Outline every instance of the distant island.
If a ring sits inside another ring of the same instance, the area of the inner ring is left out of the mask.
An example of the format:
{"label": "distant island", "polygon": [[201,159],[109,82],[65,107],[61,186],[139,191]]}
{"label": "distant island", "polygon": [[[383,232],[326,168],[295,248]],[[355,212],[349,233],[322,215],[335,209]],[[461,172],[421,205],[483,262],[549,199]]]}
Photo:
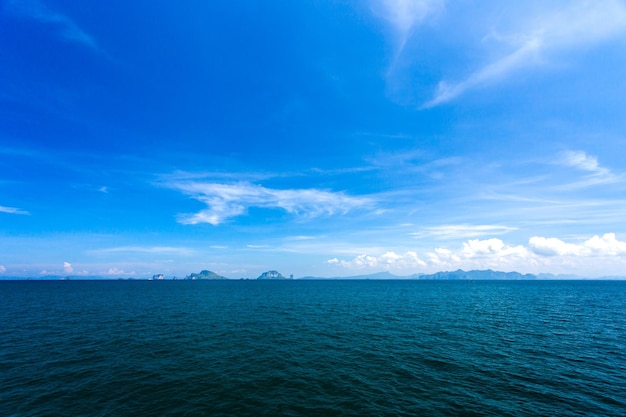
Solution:
{"label": "distant island", "polygon": [[[387,271],[361,275],[328,277],[304,276],[296,278],[292,275],[286,277],[276,270],[270,270],[262,273],[256,280],[377,280],[429,280],[433,281],[440,280],[456,281],[465,280],[473,281],[484,280],[500,280],[504,281],[521,280],[626,280],[626,276],[609,276],[590,278],[572,275],[542,273],[538,274],[523,274],[515,271],[509,272],[494,271],[489,269],[485,270],[474,270],[466,271],[459,269],[454,271],[441,271],[430,274],[420,273],[403,276],[393,274]],[[160,273],[146,277],[131,277],[125,278],[119,277],[86,275],[82,276],[69,276],[51,275],[23,277],[17,276],[0,276],[0,281],[16,280],[43,281],[60,280],[64,281],[75,280],[147,280],[151,281],[174,280],[234,280],[209,270],[203,270],[198,273],[191,273],[183,278],[167,277]],[[255,278],[243,277],[238,280],[255,280]]]}
{"label": "distant island", "polygon": [[284,276],[279,272],[274,270],[270,270],[261,274],[257,279],[258,280],[280,280],[293,279],[293,276],[290,276],[290,278],[288,278]]}
{"label": "distant island", "polygon": [[460,269],[455,271],[444,271],[431,274],[415,274],[407,276],[400,276],[392,274],[388,272],[381,272],[372,274],[343,277],[327,278],[308,276],[299,279],[316,280],[341,279],[346,280],[437,280],[535,280],[539,278],[535,275],[531,274],[522,274],[518,272],[504,272],[488,270],[477,270],[465,271]]}
{"label": "distant island", "polygon": [[419,275],[417,279],[422,280],[533,280],[537,279],[537,276],[530,274],[523,274],[516,272],[503,272],[488,270],[480,270],[464,271],[459,269],[451,272],[439,272],[432,274]]}
{"label": "distant island", "polygon": [[197,273],[192,273],[189,275],[185,277],[185,279],[192,280],[223,280],[230,279],[226,277],[218,274],[212,271],[206,270],[202,270],[201,272]]}

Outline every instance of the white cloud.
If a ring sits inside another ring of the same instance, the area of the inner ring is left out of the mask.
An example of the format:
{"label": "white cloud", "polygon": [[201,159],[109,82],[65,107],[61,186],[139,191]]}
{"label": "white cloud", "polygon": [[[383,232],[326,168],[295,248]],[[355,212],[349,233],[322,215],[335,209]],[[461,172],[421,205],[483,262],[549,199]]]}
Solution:
{"label": "white cloud", "polygon": [[622,242],[616,239],[615,233],[607,233],[601,237],[596,235],[581,244],[576,244],[566,243],[559,239],[555,238],[533,237],[529,240],[529,245],[534,252],[540,255],[551,256],[579,256],[590,257],[619,256],[626,255],[626,242]]}
{"label": "white cloud", "polygon": [[515,246],[508,245],[499,239],[493,238],[484,240],[476,239],[464,242],[461,249],[453,250],[446,248],[436,248],[434,251],[427,253],[430,270],[451,269],[487,269],[512,270],[524,268],[528,266],[530,252],[524,247],[519,245]]}
{"label": "white cloud", "polygon": [[93,37],[88,34],[75,22],[69,17],[63,14],[53,11],[42,2],[38,0],[9,0],[6,5],[6,10],[14,15],[29,18],[42,23],[56,26],[60,37],[68,41],[83,45],[95,51],[101,51]]}
{"label": "white cloud", "polygon": [[565,3],[570,7],[564,9],[560,8],[551,12],[539,16],[533,20],[531,28],[532,32],[539,33],[546,41],[547,47],[577,47],[587,44],[592,44],[603,41],[622,34],[626,33],[626,6],[622,0],[600,0],[594,1],[580,0]]}
{"label": "white cloud", "polygon": [[69,262],[65,262],[64,261],[63,266],[64,273],[69,274],[73,273],[74,271],[73,267],[72,266]]}
{"label": "white cloud", "polygon": [[542,43],[540,39],[529,39],[524,45],[523,45],[512,53],[495,62],[490,63],[478,71],[470,75],[466,80],[456,83],[449,83],[442,80],[438,85],[437,91],[433,99],[423,105],[424,108],[429,108],[450,101],[464,93],[466,91],[498,80],[514,70],[519,69],[526,65],[530,65],[537,59],[537,55],[541,48]]}
{"label": "white cloud", "polygon": [[378,255],[372,254],[361,254],[350,260],[334,258],[326,261],[328,264],[340,266],[348,269],[357,269],[388,270],[399,273],[433,272],[443,270],[470,269],[494,269],[504,271],[514,271],[537,273],[541,272],[587,274],[594,276],[606,274],[622,275],[626,264],[626,242],[618,241],[614,233],[608,233],[602,236],[594,236],[580,244],[567,243],[557,238],[531,237],[527,247],[523,245],[510,245],[497,238],[483,240],[475,239],[464,242],[458,249],[436,248],[420,257],[416,252],[410,251],[400,254],[390,251]]}
{"label": "white cloud", "polygon": [[317,238],[315,236],[300,235],[296,236],[288,237],[287,240],[300,241],[316,240],[315,239]]}
{"label": "white cloud", "polygon": [[398,33],[403,43],[414,26],[420,23],[428,16],[442,9],[445,3],[445,0],[380,0],[372,3],[372,8],[373,12],[388,21]]}
{"label": "white cloud", "polygon": [[626,33],[626,5],[620,0],[607,0],[605,1],[575,1],[567,3],[566,7],[557,7],[553,10],[545,11],[533,18],[520,13],[521,26],[526,28],[516,33],[492,36],[489,38],[499,41],[497,47],[506,49],[505,54],[495,55],[496,58],[468,76],[465,80],[451,83],[442,81],[432,99],[423,106],[432,107],[453,100],[468,90],[494,83],[523,68],[539,65],[544,59],[559,51],[566,51],[606,41]]}
{"label": "white cloud", "polygon": [[566,188],[579,188],[603,184],[619,182],[624,180],[624,174],[614,173],[609,169],[600,165],[598,161],[597,157],[588,154],[583,151],[567,151],[562,154],[559,163],[563,165],[577,169],[588,173],[584,180],[569,184]]}
{"label": "white cloud", "polygon": [[388,76],[393,73],[398,61],[402,54],[414,28],[420,24],[429,17],[443,10],[445,5],[445,0],[375,0],[371,2],[371,9],[373,13],[386,21],[393,28],[395,45],[395,53],[388,69]]}
{"label": "white cloud", "polygon": [[618,241],[614,233],[608,233],[600,237],[596,235],[584,243],[584,246],[590,249],[592,253],[597,256],[620,256],[626,254],[626,242]]}
{"label": "white cloud", "polygon": [[398,270],[411,269],[417,267],[425,267],[426,263],[418,257],[416,252],[408,251],[402,254],[399,254],[393,251],[388,251],[379,256],[375,256],[364,254],[359,255],[351,260],[340,260],[336,258],[325,261],[330,264],[336,264],[346,268],[353,269],[374,268],[390,270],[391,269]]}
{"label": "white cloud", "polygon": [[444,239],[455,238],[462,238],[479,237],[489,235],[498,235],[517,230],[517,228],[500,225],[447,225],[428,227],[419,232],[411,233],[412,236],[419,237],[432,237]]}
{"label": "white cloud", "polygon": [[137,271],[132,271],[128,272],[122,269],[116,267],[112,267],[108,269],[108,271],[104,274],[114,276],[124,276],[122,275],[128,276],[132,276],[137,275]]}
{"label": "white cloud", "polygon": [[484,240],[475,239],[467,241],[463,245],[462,253],[465,258],[486,257],[493,257],[521,256],[523,257],[527,255],[527,250],[521,246],[507,246],[502,240],[495,238]]}
{"label": "white cloud", "polygon": [[529,238],[529,245],[532,251],[539,255],[548,256],[579,255],[581,252],[579,245],[568,244],[557,238],[536,237]]}
{"label": "white cloud", "polygon": [[586,171],[603,175],[610,173],[608,169],[600,167],[597,158],[594,156],[588,155],[583,151],[568,151],[563,154],[563,162],[565,165],[573,167]]}
{"label": "white cloud", "polygon": [[206,204],[208,208],[197,213],[180,215],[178,221],[183,224],[191,224],[208,223],[214,225],[218,225],[232,218],[245,214],[248,208],[252,207],[267,208],[280,208],[291,214],[303,217],[316,217],[326,215],[344,214],[361,207],[371,205],[371,199],[362,197],[351,197],[339,192],[332,192],[314,189],[272,189],[257,185],[247,183],[227,184],[196,182],[175,182],[167,184],[172,188],[176,189]]}
{"label": "white cloud", "polygon": [[7,269],[6,268],[4,265],[0,265],[0,273],[5,273]]}
{"label": "white cloud", "polygon": [[122,253],[129,252],[155,254],[182,255],[180,256],[192,255],[196,253],[196,251],[188,248],[182,247],[155,246],[151,247],[132,246],[120,246],[122,247],[117,247],[98,249],[90,252],[97,253]]}
{"label": "white cloud", "polygon": [[0,206],[0,213],[14,214],[21,215],[29,215],[31,214],[27,211],[21,210],[22,209],[12,207]]}

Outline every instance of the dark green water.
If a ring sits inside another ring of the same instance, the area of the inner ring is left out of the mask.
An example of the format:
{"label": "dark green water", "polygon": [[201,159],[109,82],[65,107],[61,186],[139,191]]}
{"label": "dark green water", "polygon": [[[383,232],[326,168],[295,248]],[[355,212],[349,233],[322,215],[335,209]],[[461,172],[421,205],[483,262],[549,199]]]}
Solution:
{"label": "dark green water", "polygon": [[76,281],[46,282],[0,282],[0,416],[203,416],[207,415],[372,416],[537,416],[626,416],[626,282],[543,282],[295,281],[213,281]]}

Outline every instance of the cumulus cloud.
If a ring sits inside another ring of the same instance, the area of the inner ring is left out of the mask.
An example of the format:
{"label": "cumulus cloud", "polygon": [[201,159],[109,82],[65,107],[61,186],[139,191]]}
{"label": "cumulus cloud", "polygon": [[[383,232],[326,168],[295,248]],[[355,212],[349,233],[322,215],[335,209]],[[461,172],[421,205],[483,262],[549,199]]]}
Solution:
{"label": "cumulus cloud", "polygon": [[352,197],[340,192],[335,192],[313,189],[273,189],[249,183],[226,184],[197,182],[175,182],[168,185],[206,204],[208,208],[193,214],[184,214],[179,216],[178,221],[183,224],[191,224],[208,223],[214,225],[218,225],[232,218],[245,214],[250,207],[267,208],[279,208],[291,214],[306,218],[316,217],[326,215],[345,214],[357,208],[373,204],[371,199],[362,197]]}
{"label": "cumulus cloud", "polygon": [[596,235],[584,243],[585,247],[589,248],[594,255],[607,256],[611,256],[626,255],[626,242],[618,241],[614,233],[607,233],[601,237]]}
{"label": "cumulus cloud", "polygon": [[421,257],[414,251],[408,251],[400,254],[392,251],[385,252],[380,255],[361,254],[350,260],[342,260],[335,258],[328,260],[328,263],[342,266],[348,268],[385,268],[397,270],[413,270],[413,272],[424,269],[432,270],[446,268],[484,268],[500,266],[504,267],[509,266],[523,259],[528,259],[530,254],[529,250],[523,246],[519,245],[511,246],[499,239],[493,238],[483,240],[475,239],[464,242],[461,247],[455,250],[440,247],[424,253]]}
{"label": "cumulus cloud", "polygon": [[29,215],[31,214],[27,211],[12,207],[0,206],[0,213],[14,214],[21,215]]}
{"label": "cumulus cloud", "polygon": [[364,268],[375,268],[396,269],[400,269],[418,267],[425,267],[426,263],[418,257],[416,252],[408,251],[402,254],[399,254],[393,251],[388,251],[379,256],[375,256],[364,254],[359,255],[351,260],[340,260],[335,258],[325,261],[330,264],[336,264],[348,268],[355,268],[359,269]]}
{"label": "cumulus cloud", "polygon": [[6,268],[4,265],[0,265],[0,274],[3,273],[5,273],[7,269]]}
{"label": "cumulus cloud", "polygon": [[506,51],[500,54],[494,54],[495,58],[471,74],[464,80],[456,82],[441,81],[433,98],[423,106],[432,107],[453,100],[468,90],[494,83],[522,69],[539,65],[545,58],[556,52],[572,50],[585,46],[601,43],[626,33],[626,5],[620,0],[608,0],[604,1],[577,1],[569,2],[566,7],[556,7],[552,10],[542,12],[536,16],[519,15],[526,21],[519,24],[524,28],[519,32],[490,37],[498,41],[497,48]]}
{"label": "cumulus cloud", "polygon": [[377,270],[384,269],[403,273],[432,272],[440,270],[473,269],[495,269],[507,271],[516,270],[522,272],[592,273],[596,275],[604,273],[623,274],[623,269],[626,264],[626,242],[619,241],[614,233],[608,233],[601,236],[594,236],[580,244],[568,243],[556,238],[549,238],[536,236],[529,239],[528,246],[508,244],[496,238],[482,240],[474,239],[464,242],[460,248],[436,248],[421,255],[413,251],[398,253],[390,251],[379,254],[360,254],[352,259],[344,260],[335,258],[325,261],[329,264],[340,266],[349,269],[370,269]]}
{"label": "cumulus cloud", "polygon": [[130,272],[126,272],[123,270],[115,267],[111,267],[107,272],[108,275],[120,276],[121,275],[134,275],[137,273],[134,271]]}
{"label": "cumulus cloud", "polygon": [[519,256],[524,256],[529,252],[522,246],[512,246],[506,245],[502,240],[495,238],[483,240],[476,239],[463,243],[462,253],[465,258],[486,257],[496,256],[496,257]]}
{"label": "cumulus cloud", "polygon": [[65,262],[64,261],[63,266],[64,273],[69,274],[73,273],[74,271],[73,267],[72,266],[69,262]]}
{"label": "cumulus cloud", "polygon": [[526,267],[525,263],[529,261],[529,256],[530,252],[524,246],[518,245],[509,245],[497,238],[483,240],[477,239],[470,240],[463,243],[461,248],[453,250],[446,248],[437,248],[433,251],[427,253],[428,265],[433,269],[501,269],[505,270],[518,269],[519,265]]}
{"label": "cumulus cloud", "polygon": [[532,237],[529,241],[529,245],[532,251],[539,255],[550,256],[579,256],[590,257],[619,256],[626,255],[626,242],[622,242],[616,239],[615,233],[608,233],[601,236],[596,235],[581,244],[576,244],[568,243],[556,238]]}
{"label": "cumulus cloud", "polygon": [[581,253],[580,246],[566,243],[559,239],[555,238],[535,237],[529,239],[529,246],[534,253],[545,256],[568,255],[578,255]]}
{"label": "cumulus cloud", "polygon": [[41,23],[55,27],[59,36],[63,39],[67,41],[83,45],[95,51],[101,51],[94,38],[87,33],[73,20],[69,17],[61,13],[52,10],[39,0],[9,0],[5,6],[5,10],[14,15],[19,17],[32,19]]}

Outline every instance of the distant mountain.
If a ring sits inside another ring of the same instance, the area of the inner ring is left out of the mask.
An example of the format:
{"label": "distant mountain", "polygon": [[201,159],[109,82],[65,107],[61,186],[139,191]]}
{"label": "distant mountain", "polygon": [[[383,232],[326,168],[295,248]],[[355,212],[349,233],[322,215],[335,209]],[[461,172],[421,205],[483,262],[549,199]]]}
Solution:
{"label": "distant mountain", "polygon": [[468,271],[458,270],[449,272],[447,271],[430,274],[414,274],[406,276],[400,276],[387,272],[381,272],[372,274],[343,277],[324,278],[318,277],[308,276],[300,278],[306,280],[322,280],[326,279],[345,280],[382,280],[386,279],[407,280],[533,280],[538,278],[534,275],[528,274],[523,274],[516,272],[503,272],[488,270],[478,270]]}
{"label": "distant mountain", "polygon": [[458,269],[460,270],[448,272],[448,271],[431,274],[420,275],[417,279],[422,280],[534,280],[538,278],[535,275],[529,274],[523,274],[516,272],[504,272],[488,270],[479,270],[465,271]]}
{"label": "distant mountain", "polygon": [[261,274],[257,279],[260,280],[284,280],[289,279],[281,274],[280,272],[274,270],[270,270]]}
{"label": "distant mountain", "polygon": [[203,270],[199,273],[193,273],[187,276],[185,279],[196,280],[224,280],[229,278],[220,275],[214,272],[207,270]]}
{"label": "distant mountain", "polygon": [[[297,279],[302,280],[626,280],[626,276],[605,276],[592,278],[569,274],[560,274],[556,275],[548,273],[530,274],[522,274],[518,272],[504,272],[489,270],[479,270],[465,271],[460,269],[455,271],[446,271],[429,274],[420,273],[404,276],[395,275],[387,271],[371,274],[342,277],[327,277],[305,276]],[[43,275],[45,276],[0,276],[0,281],[15,280],[33,280],[37,281],[68,280],[149,280],[151,277],[127,277],[95,276],[91,275],[77,276]],[[183,278],[189,280],[225,280],[230,279],[208,270],[204,270],[198,273],[193,273]],[[257,280],[292,280],[294,276],[286,277],[277,271],[271,270],[260,275]],[[162,274],[153,275],[152,280],[158,279]],[[166,279],[176,280],[176,277]],[[241,278],[246,280],[251,278]]]}
{"label": "distant mountain", "polygon": [[523,274],[516,272],[503,272],[488,270],[478,270],[468,271],[458,270],[456,271],[450,271],[439,272],[432,274],[414,274],[406,276],[400,276],[392,274],[388,272],[383,272],[365,275],[361,275],[344,277],[324,278],[308,276],[299,279],[306,279],[310,280],[321,279],[360,280],[382,280],[386,279],[407,280],[533,280],[538,278],[534,275],[528,274]]}

